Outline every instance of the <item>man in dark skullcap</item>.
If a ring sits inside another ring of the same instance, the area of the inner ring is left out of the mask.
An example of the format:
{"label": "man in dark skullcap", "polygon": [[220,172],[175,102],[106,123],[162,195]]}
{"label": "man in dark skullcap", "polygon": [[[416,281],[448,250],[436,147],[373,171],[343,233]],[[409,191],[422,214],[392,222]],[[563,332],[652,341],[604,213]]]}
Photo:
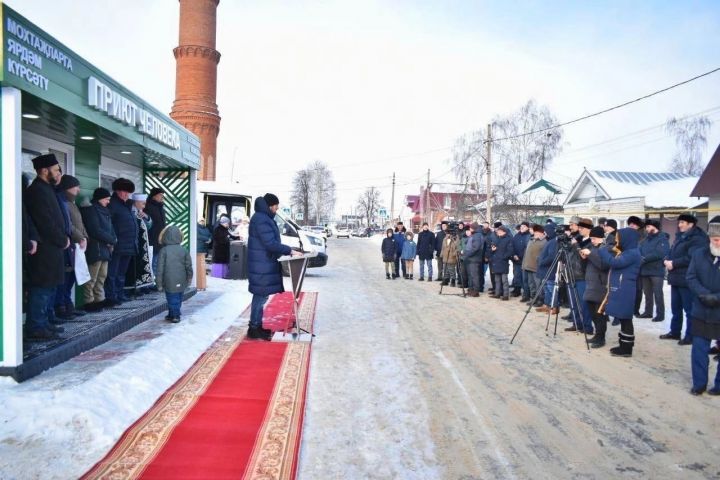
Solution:
{"label": "man in dark skullcap", "polygon": [[65,276],[64,252],[70,245],[70,238],[66,230],[64,217],[54,187],[59,183],[62,173],[55,155],[48,154],[33,158],[33,166],[36,172],[36,178],[25,191],[23,201],[30,217],[37,230],[38,238],[37,252],[28,258],[29,292],[29,302],[25,330],[25,338],[32,340],[50,340],[59,338],[58,334],[64,332],[63,328],[55,325],[54,303],[57,286],[64,284]]}

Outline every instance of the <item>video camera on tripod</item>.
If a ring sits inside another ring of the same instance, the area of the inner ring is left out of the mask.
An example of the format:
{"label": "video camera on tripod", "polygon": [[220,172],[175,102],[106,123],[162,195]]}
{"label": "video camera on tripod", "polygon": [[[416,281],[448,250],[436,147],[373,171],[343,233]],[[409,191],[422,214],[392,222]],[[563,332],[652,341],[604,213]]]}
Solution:
{"label": "video camera on tripod", "polygon": [[455,221],[452,221],[447,223],[446,235],[449,235],[453,237],[457,237],[459,232],[459,223]]}
{"label": "video camera on tripod", "polygon": [[555,233],[559,249],[570,250],[572,243],[572,237],[566,234],[564,225],[559,225],[561,226],[556,227]]}

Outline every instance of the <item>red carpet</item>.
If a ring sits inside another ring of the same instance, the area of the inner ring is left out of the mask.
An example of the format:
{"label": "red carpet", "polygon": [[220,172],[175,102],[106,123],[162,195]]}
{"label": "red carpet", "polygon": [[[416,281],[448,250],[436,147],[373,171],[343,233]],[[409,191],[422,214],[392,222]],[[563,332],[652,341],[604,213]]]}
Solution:
{"label": "red carpet", "polygon": [[[123,479],[128,478],[169,479],[206,479],[245,478],[282,479],[295,477],[303,416],[311,344],[303,342],[277,343],[244,340],[245,328],[231,327],[198,360],[180,380],[163,394],[149,411],[127,430],[107,456],[90,470],[83,478]],[[266,309],[273,319],[284,318],[292,308],[292,296],[289,302],[281,296],[276,296]],[[311,323],[315,307],[316,293],[306,308]]]}
{"label": "red carpet", "polygon": [[[263,327],[275,331],[282,331],[295,320],[292,306],[293,300],[293,296],[292,292],[284,292],[273,296],[266,306],[263,313]],[[300,305],[298,314],[300,327],[308,331],[312,331],[312,325],[317,298],[317,292],[301,292],[300,297]]]}

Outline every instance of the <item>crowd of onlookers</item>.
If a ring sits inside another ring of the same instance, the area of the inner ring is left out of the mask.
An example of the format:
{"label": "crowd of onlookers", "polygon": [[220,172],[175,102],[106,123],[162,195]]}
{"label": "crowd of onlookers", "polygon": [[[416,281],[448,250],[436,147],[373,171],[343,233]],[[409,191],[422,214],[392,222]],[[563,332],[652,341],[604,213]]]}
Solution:
{"label": "crowd of onlookers", "polygon": [[[486,290],[490,297],[504,301],[516,296],[529,307],[541,312],[559,316],[561,306],[567,307],[569,312],[563,319],[572,323],[565,331],[586,333],[591,348],[605,347],[608,322],[620,326],[618,345],[609,351],[614,356],[631,357],[635,341],[633,317],[662,323],[665,319],[664,282],[669,283],[671,294],[671,316],[669,330],[659,339],[676,341],[680,345],[692,345],[693,395],[705,392],[708,378],[709,355],[720,355],[718,341],[711,349],[711,340],[720,338],[720,215],[711,219],[706,233],[699,227],[697,217],[682,213],[677,220],[677,230],[672,244],[660,221],[632,216],[626,220],[627,227],[619,229],[616,219],[599,218],[596,226],[591,219],[574,217],[564,226],[548,220],[543,225],[524,222],[511,228],[499,222],[481,224],[443,221],[438,232],[432,232],[426,222],[416,236],[400,223],[387,231],[381,247],[386,279],[414,279],[414,259],[419,261],[419,281],[439,281],[445,286],[465,288],[468,297],[477,297]],[[720,396],[720,369],[708,393]]]}
{"label": "crowd of onlookers", "polygon": [[[64,330],[63,323],[78,316],[118,306],[134,297],[157,291],[165,291],[169,306],[168,320],[179,321],[182,295],[192,276],[191,263],[174,246],[181,247],[182,240],[179,228],[167,224],[164,202],[164,190],[153,187],[148,194],[136,193],[134,182],[120,177],[112,183],[112,192],[102,187],[94,190],[90,201],[78,206],[80,183],[77,178],[63,173],[55,156],[47,153],[32,160],[36,176],[23,190],[22,217],[24,308],[26,315],[23,337],[28,340],[56,340]],[[78,309],[71,293],[78,286],[83,306]],[[23,184],[30,181],[23,176]]]}

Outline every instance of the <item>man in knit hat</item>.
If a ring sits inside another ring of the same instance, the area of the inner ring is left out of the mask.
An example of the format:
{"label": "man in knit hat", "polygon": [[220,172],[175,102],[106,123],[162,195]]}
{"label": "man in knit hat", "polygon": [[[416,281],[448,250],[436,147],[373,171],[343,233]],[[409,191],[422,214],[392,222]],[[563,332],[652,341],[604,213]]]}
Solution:
{"label": "man in knit hat", "polygon": [[618,227],[616,219],[607,219],[604,223],[605,239],[605,243],[608,248],[612,248],[616,243],[615,238],[615,233]]}
{"label": "man in knit hat", "polygon": [[[663,290],[664,279],[666,271],[663,261],[668,256],[670,248],[668,234],[661,231],[661,224],[659,220],[650,219],[646,221],[645,229],[646,235],[645,240],[640,243],[640,250],[642,259],[640,275],[642,289],[645,299],[645,310],[638,318],[652,318],[653,322],[665,321],[665,308]],[[657,314],[653,316],[653,308],[657,308]],[[636,302],[636,308],[640,303]]]}
{"label": "man in knit hat", "polygon": [[98,188],[94,190],[90,205],[82,208],[82,217],[88,233],[88,245],[85,253],[91,279],[83,286],[84,306],[85,311],[91,312],[100,310],[105,307],[105,292],[104,285],[108,272],[108,264],[111,258],[112,251],[117,241],[116,235],[113,226],[111,213],[108,208],[112,194],[104,188]]}
{"label": "man in knit hat", "polygon": [[590,244],[583,247],[580,251],[581,257],[587,260],[585,275],[586,285],[582,299],[587,305],[591,320],[595,328],[595,335],[589,341],[591,348],[602,348],[605,344],[608,318],[599,310],[607,295],[607,284],[608,266],[600,259],[599,249],[603,247],[605,235],[602,225],[591,228],[589,234]]}
{"label": "man in knit hat", "polygon": [[254,205],[254,213],[250,221],[248,245],[248,257],[249,291],[253,294],[249,326],[247,334],[248,338],[254,339],[271,340],[272,332],[268,329],[263,328],[262,322],[264,305],[267,301],[269,296],[284,291],[281,266],[277,259],[284,255],[300,255],[302,254],[281,243],[281,238],[278,226],[274,219],[279,206],[279,198],[273,194],[269,193],[257,198]]}
{"label": "man in knit hat", "polygon": [[[694,295],[692,313],[692,354],[691,358],[692,368],[692,388],[690,392],[695,395],[700,395],[706,390],[709,361],[708,356],[711,340],[720,338],[720,216],[716,216],[709,221],[708,228],[709,244],[693,253],[687,273],[687,279],[688,287]],[[711,395],[720,395],[720,368],[715,375],[714,385],[707,393]]]}
{"label": "man in knit hat", "polygon": [[74,260],[76,245],[84,253],[86,249],[88,234],[85,228],[79,208],[75,203],[80,190],[80,182],[72,175],[63,175],[57,188],[58,194],[62,201],[61,206],[67,210],[69,217],[70,236],[72,244],[67,251],[66,259],[65,280],[64,284],[58,287],[55,302],[55,311],[58,318],[70,320],[77,316],[83,316],[85,312],[76,310],[71,295],[73,287],[76,282],[74,267]]}

